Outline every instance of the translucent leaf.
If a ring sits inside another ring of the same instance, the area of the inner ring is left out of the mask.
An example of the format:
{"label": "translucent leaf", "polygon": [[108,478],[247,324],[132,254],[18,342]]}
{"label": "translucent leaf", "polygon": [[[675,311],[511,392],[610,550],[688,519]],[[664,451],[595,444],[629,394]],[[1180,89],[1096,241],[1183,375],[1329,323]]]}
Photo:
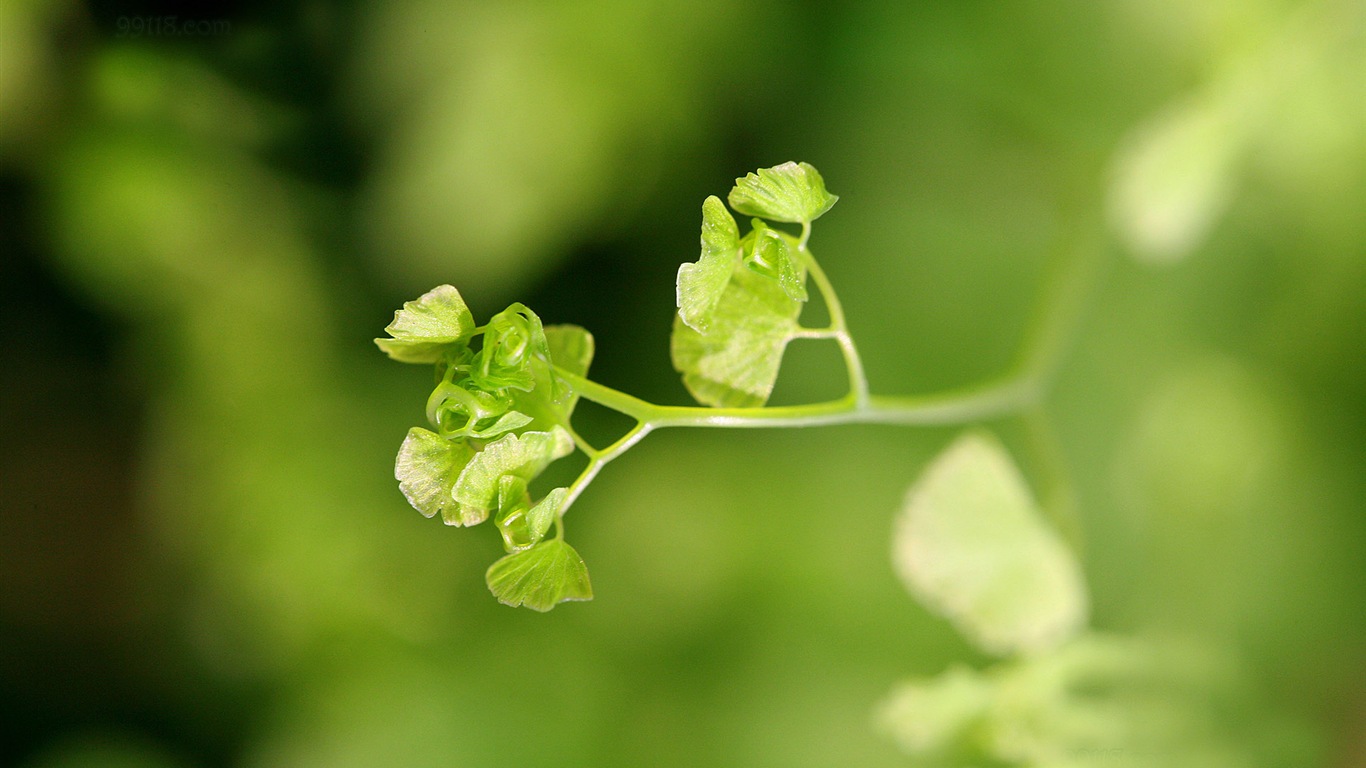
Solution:
{"label": "translucent leaf", "polygon": [[[1238,669],[1227,647],[1084,634],[1049,652],[1012,659],[979,673],[960,666],[932,679],[904,683],[878,708],[878,725],[920,766],[1047,766],[1051,768],[1201,768],[1264,765],[1310,765],[1312,748],[1269,713]],[[1276,753],[1280,759],[1250,759]],[[1287,735],[1291,739],[1271,747]]]}
{"label": "translucent leaf", "polygon": [[592,599],[592,590],[585,564],[576,551],[561,539],[550,539],[525,550],[507,555],[493,564],[486,573],[486,581],[490,590],[499,601],[513,607],[523,606],[542,612],[547,611],[564,601],[580,601]]}
{"label": "translucent leaf", "polygon": [[527,481],[515,475],[504,475],[499,482],[497,526],[503,536],[505,548],[510,552],[520,551],[536,544],[542,540],[555,519],[567,492],[567,488],[557,488],[548,493],[540,502],[532,507],[527,492]]}
{"label": "translucent leaf", "polygon": [[997,654],[1046,650],[1075,634],[1087,620],[1087,597],[1080,567],[1058,535],[1044,523],[1038,506],[1004,447],[986,433],[967,433],[937,457],[907,495],[894,537],[894,564],[906,587],[923,602],[949,619],[957,628],[982,648]]}
{"label": "translucent leaf", "polygon": [[509,552],[519,551],[532,545],[526,523],[526,515],[529,505],[526,480],[515,475],[505,475],[500,478],[497,499],[498,514],[495,518],[495,524],[503,538],[505,549]]}
{"label": "translucent leaf", "polygon": [[560,487],[552,490],[528,512],[526,516],[529,533],[533,543],[540,541],[545,535],[554,521],[567,493],[567,488]]}
{"label": "translucent leaf", "polygon": [[473,385],[467,381],[457,384],[444,381],[437,385],[429,397],[426,408],[427,418],[443,437],[470,437],[478,439],[490,439],[525,426],[533,421],[532,416],[512,409],[512,398],[466,388]]}
{"label": "translucent leaf", "polygon": [[533,417],[518,411],[510,411],[501,415],[490,425],[486,427],[478,427],[468,430],[468,436],[479,439],[490,439],[521,428],[533,422]]}
{"label": "translucent leaf", "polygon": [[499,480],[497,499],[497,507],[501,510],[510,510],[527,505],[527,490],[528,484],[526,479],[512,474],[502,476]]}
{"label": "translucent leaf", "polygon": [[[568,372],[581,376],[587,375],[595,350],[594,337],[585,329],[577,325],[564,324],[545,327],[544,331],[546,336],[551,362],[556,366]],[[571,416],[577,403],[578,398],[571,388],[560,381],[559,388],[565,395],[564,401],[557,404],[557,410],[565,422]]]}
{"label": "translucent leaf", "polygon": [[948,752],[984,715],[992,703],[994,683],[971,669],[959,666],[951,669],[933,680],[907,682],[899,686],[879,708],[877,719],[880,730],[893,737],[905,752],[912,755]]}
{"label": "translucent leaf", "polygon": [[740,213],[780,222],[811,222],[833,207],[838,197],[827,192],[822,177],[810,164],[789,162],[778,166],[760,170],[738,179],[728,198],[731,208]]}
{"label": "translucent leaf", "polygon": [[809,299],[805,285],[804,272],[800,271],[787,240],[778,232],[770,228],[760,219],[754,219],[752,223],[753,229],[753,237],[744,262],[752,270],[776,280],[788,296],[795,301],[804,302]]}
{"label": "translucent leaf", "polygon": [[553,461],[573,451],[573,441],[564,429],[557,427],[548,432],[527,432],[520,435],[508,434],[487,445],[469,461],[454,483],[453,497],[462,507],[462,516],[479,522],[487,518],[489,511],[496,507],[501,477],[511,474],[530,482]]}
{"label": "translucent leaf", "polygon": [[395,318],[385,329],[392,339],[377,338],[374,342],[395,361],[410,363],[433,363],[439,361],[447,349],[468,339],[476,326],[472,316],[457,289],[449,285],[440,285],[413,301],[406,302],[403,308],[395,313]]}
{"label": "translucent leaf", "polygon": [[535,388],[536,378],[532,367],[539,362],[543,367],[551,358],[546,335],[540,319],[532,310],[520,303],[515,303],[491,318],[484,335],[484,345],[476,359],[470,378],[482,389],[491,390],[510,388],[529,391]]}
{"label": "translucent leaf", "polygon": [[777,377],[786,345],[795,331],[802,304],[791,299],[776,281],[747,269],[739,268],[734,273],[711,317],[710,329],[705,335],[685,325],[680,317],[675,319],[671,343],[673,366],[681,373],[687,390],[702,404],[721,407],[750,407],[763,405],[771,393]]}
{"label": "translucent leaf", "polygon": [[572,373],[582,376],[587,374],[595,351],[594,338],[588,331],[577,325],[564,324],[544,327],[544,332],[546,337],[551,361],[557,366]]}
{"label": "translucent leaf", "polygon": [[459,506],[452,496],[452,490],[460,474],[475,452],[462,441],[449,440],[425,429],[415,427],[410,430],[399,451],[396,462],[395,475],[401,490],[411,505],[425,516],[431,517],[439,513],[447,524],[458,526],[479,523],[484,518],[468,519],[462,517]]}
{"label": "translucent leaf", "polygon": [[1193,99],[1164,112],[1140,125],[1126,140],[1119,151],[1109,197],[1111,219],[1138,259],[1149,262],[1172,262],[1180,259],[1199,246],[1226,208],[1235,186],[1235,173],[1244,142],[1236,118],[1218,99]]}
{"label": "translucent leaf", "polygon": [[689,327],[704,333],[708,330],[710,314],[721,297],[732,274],[740,249],[740,240],[737,224],[718,197],[710,196],[704,201],[701,240],[701,255],[698,262],[681,264],[678,272],[676,298],[680,318]]}

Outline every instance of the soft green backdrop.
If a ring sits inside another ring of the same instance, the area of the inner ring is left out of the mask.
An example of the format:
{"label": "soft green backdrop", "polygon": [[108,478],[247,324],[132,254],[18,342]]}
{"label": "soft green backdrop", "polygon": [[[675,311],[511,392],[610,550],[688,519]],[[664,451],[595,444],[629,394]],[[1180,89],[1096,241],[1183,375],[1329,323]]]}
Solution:
{"label": "soft green backdrop", "polygon": [[[1221,766],[1366,766],[1366,67],[1366,12],[1358,1],[850,3],[821,8],[770,2],[242,3],[186,9],[66,0],[9,0],[0,6],[0,418],[0,764],[25,766],[884,766],[916,764],[875,728],[873,710],[898,680],[989,662],[906,594],[890,567],[891,524],[906,486],[955,431],[884,428],[658,433],[606,470],[573,510],[574,543],[591,567],[597,599],[539,615],[497,605],[481,578],[500,548],[493,530],[450,530],[408,508],[392,479],[393,455],[407,427],[420,421],[430,373],[387,362],[371,343],[399,304],[438,283],[457,284],[481,319],[514,300],[596,333],[595,379],[657,401],[686,402],[667,355],[675,270],[696,257],[700,202],[746,171],[792,159],[813,162],[842,201],[819,222],[812,244],[839,289],[876,392],[918,393],[992,377],[1008,364],[1039,301],[1048,254],[1073,237],[1093,237],[1102,264],[1040,426],[1012,418],[994,424],[1058,519],[1078,532],[1098,631],[1179,637],[1237,671],[1235,715],[1215,736]],[[832,349],[794,347],[774,402],[832,397],[844,379]],[[587,430],[617,427],[587,408]]]}

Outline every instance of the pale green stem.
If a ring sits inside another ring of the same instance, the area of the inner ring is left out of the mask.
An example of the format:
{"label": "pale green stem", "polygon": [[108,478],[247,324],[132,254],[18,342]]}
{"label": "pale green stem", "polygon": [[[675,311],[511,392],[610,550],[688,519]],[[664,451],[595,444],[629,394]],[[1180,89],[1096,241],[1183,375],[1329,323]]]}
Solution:
{"label": "pale green stem", "polygon": [[572,425],[569,419],[561,419],[561,425],[571,437],[578,450],[591,457],[602,453],[589,443],[582,437]]}
{"label": "pale green stem", "polygon": [[[628,450],[652,431],[655,426],[641,421],[607,448],[599,450],[581,448],[589,458],[588,464],[567,490],[566,496],[558,512],[558,517],[562,518],[577,498],[592,481],[604,466]],[[570,376],[561,371],[561,375],[571,382]]]}
{"label": "pale green stem", "polygon": [[810,225],[804,225],[799,249],[807,255],[807,267],[826,304],[831,321],[828,329],[803,329],[792,338],[834,338],[840,346],[848,372],[850,392],[837,400],[793,406],[725,408],[658,405],[556,367],[556,374],[582,397],[635,419],[638,424],[606,449],[596,450],[572,432],[579,447],[589,458],[589,463],[568,490],[561,517],[605,465],[629,449],[654,429],[670,427],[757,428],[826,426],[848,424],[879,424],[927,426],[978,422],[1037,407],[1069,333],[1073,331],[1094,273],[1099,247],[1093,242],[1073,243],[1058,253],[1063,266],[1055,268],[1047,283],[1043,310],[1028,330],[1015,365],[999,378],[984,384],[923,395],[897,396],[871,395],[858,351],[848,332],[842,305],[823,271],[805,247]]}
{"label": "pale green stem", "polygon": [[861,406],[867,405],[869,398],[869,389],[861,358],[848,329],[842,305],[831,283],[812,253],[806,247],[806,239],[809,232],[809,224],[805,224],[799,250],[807,255],[806,261],[809,273],[821,294],[830,317],[830,326],[829,330],[839,346],[845,363],[851,395],[856,405]]}
{"label": "pale green stem", "polygon": [[803,328],[791,334],[789,338],[793,340],[800,339],[810,339],[814,340],[831,339],[835,339],[838,335],[838,331],[832,328]]}
{"label": "pale green stem", "polygon": [[679,427],[713,427],[746,428],[821,426],[862,423],[912,425],[936,425],[982,421],[1009,413],[1036,401],[1038,393],[1030,382],[1012,376],[986,386],[966,388],[934,394],[910,396],[870,396],[860,405],[852,393],[840,399],[803,405],[747,408],[724,408],[658,405],[557,368],[557,373],[584,398],[627,415],[652,428]]}

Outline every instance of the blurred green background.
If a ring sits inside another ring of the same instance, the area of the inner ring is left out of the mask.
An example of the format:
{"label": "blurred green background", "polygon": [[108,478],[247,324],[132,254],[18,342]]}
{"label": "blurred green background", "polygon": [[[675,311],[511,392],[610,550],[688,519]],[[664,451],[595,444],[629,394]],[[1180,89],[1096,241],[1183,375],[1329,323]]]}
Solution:
{"label": "blurred green background", "polygon": [[[1044,413],[994,423],[1050,509],[1078,532],[1098,632],[1179,638],[1235,672],[1228,720],[1190,737],[1209,748],[1151,765],[1366,767],[1366,8],[1357,0],[1272,0],[783,4],[758,0],[567,2],[134,3],[4,0],[0,12],[0,764],[20,766],[884,766],[918,764],[875,728],[873,710],[898,680],[989,663],[899,586],[888,559],[892,522],[905,488],[956,430],[662,431],[607,469],[573,510],[573,540],[591,568],[597,599],[541,615],[496,604],[481,577],[501,549],[493,530],[451,530],[410,510],[392,480],[393,455],[408,426],[420,423],[430,372],[389,363],[371,344],[399,305],[441,282],[458,286],[480,319],[519,299],[549,322],[578,322],[598,337],[593,378],[658,402],[687,402],[667,357],[676,270],[696,257],[700,202],[747,171],[793,159],[814,163],[841,201],[818,225],[812,242],[841,294],[876,392],[921,393],[992,377],[1008,364],[1039,304],[1050,252],[1078,237],[1093,242],[1100,269]],[[837,395],[843,376],[832,348],[792,347],[776,403]],[[586,429],[613,429],[607,416],[585,409]]]}

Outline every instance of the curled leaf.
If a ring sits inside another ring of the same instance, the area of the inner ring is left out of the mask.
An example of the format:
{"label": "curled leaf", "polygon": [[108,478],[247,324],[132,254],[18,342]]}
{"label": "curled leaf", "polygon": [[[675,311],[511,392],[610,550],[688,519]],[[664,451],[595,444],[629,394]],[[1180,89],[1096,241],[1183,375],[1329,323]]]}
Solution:
{"label": "curled leaf", "polygon": [[551,491],[527,513],[527,523],[531,539],[533,543],[540,541],[545,535],[556,518],[569,489],[561,487]]}
{"label": "curled leaf", "polygon": [[444,438],[469,437],[480,439],[489,439],[527,425],[533,420],[531,416],[512,409],[511,399],[486,392],[468,389],[469,381],[456,384],[447,380],[438,384],[429,397],[426,409],[428,420]]}
{"label": "curled leaf", "polygon": [[728,198],[731,208],[740,213],[774,221],[796,223],[814,221],[833,206],[839,197],[827,192],[822,178],[815,168],[806,163],[788,162],[771,168],[761,169],[738,179]]}
{"label": "curled leaf", "polygon": [[495,523],[503,537],[505,549],[510,553],[523,550],[540,542],[554,521],[567,492],[567,488],[555,488],[533,507],[528,496],[526,481],[514,475],[505,475],[500,480],[498,504],[499,510]]}
{"label": "curled leaf", "polygon": [[477,357],[471,377],[480,389],[489,390],[510,388],[529,391],[535,387],[536,379],[532,364],[548,365],[550,361],[548,342],[540,318],[523,304],[515,303],[491,318],[485,332],[483,348]]}
{"label": "curled leaf", "polygon": [[786,346],[797,329],[796,320],[803,306],[789,297],[778,282],[743,267],[735,271],[712,315],[708,332],[700,333],[676,317],[671,341],[671,356],[675,369],[681,373],[687,390],[702,404],[719,407],[754,407],[763,405],[771,394]]}
{"label": "curled leaf", "polygon": [[701,240],[701,253],[698,262],[681,264],[677,278],[676,299],[680,317],[686,325],[700,332],[708,331],[710,314],[721,297],[729,281],[740,252],[740,240],[737,224],[718,197],[710,196],[704,201]]}
{"label": "curled leaf", "polygon": [[392,338],[376,338],[375,343],[394,360],[407,363],[437,363],[447,352],[460,347],[473,333],[476,323],[457,289],[449,285],[440,285],[413,301],[406,302],[385,330]]}
{"label": "curled leaf", "polygon": [[745,252],[745,263],[751,270],[776,280],[788,297],[795,301],[804,302],[808,300],[804,274],[795,262],[792,251],[782,234],[766,225],[759,219],[753,219],[752,237]]}

